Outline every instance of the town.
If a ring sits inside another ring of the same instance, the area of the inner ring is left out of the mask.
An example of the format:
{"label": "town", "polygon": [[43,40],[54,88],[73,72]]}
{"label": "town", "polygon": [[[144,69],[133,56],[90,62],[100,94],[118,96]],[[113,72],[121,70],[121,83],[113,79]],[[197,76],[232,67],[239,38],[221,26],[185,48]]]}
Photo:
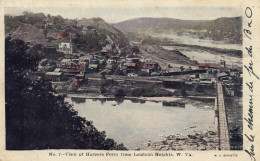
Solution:
{"label": "town", "polygon": [[[14,41],[21,38],[28,46],[27,53],[39,61],[35,70],[23,70],[24,77],[33,83],[40,82],[43,87],[48,86],[50,96],[58,100],[63,99],[67,107],[76,114],[91,121],[85,126],[91,126],[92,122],[101,130],[107,131],[98,133],[103,137],[108,136],[125,145],[116,145],[112,148],[142,150],[239,150],[243,147],[242,134],[243,130],[242,121],[242,84],[243,80],[242,65],[242,51],[235,48],[241,44],[224,44],[223,48],[218,42],[211,42],[212,34],[219,33],[216,41],[230,41],[226,35],[222,40],[218,29],[207,33],[198,31],[193,33],[193,28],[180,31],[176,29],[177,34],[163,29],[158,32],[156,27],[153,31],[143,29],[134,33],[125,31],[127,25],[134,25],[140,23],[151,23],[155,21],[166,21],[162,18],[143,18],[120,22],[116,24],[109,24],[99,17],[76,19],[69,19],[58,16],[45,15],[41,13],[36,14],[25,12],[23,16],[18,17],[6,16],[6,36],[8,40]],[[217,26],[219,21],[226,23],[225,18],[207,21],[210,25]],[[235,35],[230,42],[240,42],[239,36]],[[173,33],[173,38],[165,36],[161,32]],[[241,18],[229,18],[235,23],[239,23]],[[194,25],[198,24],[204,26],[205,24],[198,21]],[[186,21],[182,20],[180,26],[185,25]],[[16,26],[16,20],[20,20],[20,24]],[[235,34],[229,31],[229,35]],[[177,21],[172,19],[173,24]],[[121,24],[126,22],[126,26]],[[88,132],[88,128],[84,129]]]}
{"label": "town", "polygon": [[[98,85],[97,82],[101,82],[101,78],[105,75],[108,86],[119,86],[128,82],[132,83],[135,82],[149,84],[149,83],[162,85],[163,88],[182,89],[195,89],[202,90],[206,89],[211,90],[215,89],[216,82],[221,81],[225,86],[226,93],[230,96],[241,95],[241,84],[242,82],[241,71],[234,68],[227,68],[225,60],[215,61],[211,61],[209,60],[203,63],[194,63],[190,66],[169,64],[154,61],[152,56],[142,54],[142,50],[147,50],[149,46],[143,39],[139,42],[131,43],[126,47],[120,48],[117,40],[106,35],[106,43],[103,45],[101,50],[96,52],[86,53],[77,49],[77,44],[72,43],[70,34],[66,32],[61,33],[57,33],[58,43],[54,46],[47,46],[48,50],[55,50],[64,54],[64,56],[55,61],[44,59],[42,60],[35,75],[42,76],[47,80],[51,81],[56,89],[66,93],[77,93],[77,91],[81,93],[89,94],[90,85]],[[81,33],[83,34],[95,32],[94,28],[88,27],[87,29],[83,28]],[[93,89],[91,93],[101,94],[106,92],[98,89]],[[111,95],[113,93],[107,93]]]}

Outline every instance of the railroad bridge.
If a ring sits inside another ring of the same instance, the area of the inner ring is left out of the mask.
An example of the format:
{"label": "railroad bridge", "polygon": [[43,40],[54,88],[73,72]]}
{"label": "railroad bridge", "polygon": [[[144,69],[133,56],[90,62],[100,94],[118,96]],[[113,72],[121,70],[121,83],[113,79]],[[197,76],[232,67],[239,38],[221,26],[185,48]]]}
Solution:
{"label": "railroad bridge", "polygon": [[217,95],[215,104],[216,104],[215,108],[217,116],[216,118],[216,122],[218,126],[217,127],[217,131],[219,138],[219,149],[222,150],[230,150],[230,141],[229,134],[228,123],[226,111],[224,100],[223,90],[221,82],[218,82],[217,85]]}

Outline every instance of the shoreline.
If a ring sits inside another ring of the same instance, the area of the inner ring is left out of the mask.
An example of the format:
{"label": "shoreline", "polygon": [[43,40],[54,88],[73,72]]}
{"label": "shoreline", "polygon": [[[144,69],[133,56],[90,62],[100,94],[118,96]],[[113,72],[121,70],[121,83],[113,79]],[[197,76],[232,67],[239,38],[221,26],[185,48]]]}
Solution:
{"label": "shoreline", "polygon": [[163,106],[178,107],[182,105],[185,107],[185,104],[191,104],[196,107],[201,108],[207,108],[209,107],[214,109],[215,97],[203,97],[199,96],[181,97],[177,97],[179,96],[173,97],[133,97],[127,96],[123,98],[116,98],[113,96],[101,96],[103,95],[95,96],[82,95],[74,94],[67,94],[67,98],[89,99],[104,100],[110,100],[114,101],[119,100],[128,100],[140,102],[144,102],[147,101],[159,103],[159,102],[163,104]]}
{"label": "shoreline", "polygon": [[157,141],[149,141],[145,143],[141,146],[135,149],[136,150],[156,150],[160,151],[177,150],[218,150],[219,148],[219,140],[216,132],[208,130],[209,131],[203,132],[197,132],[193,134],[183,135],[175,134],[177,135],[170,135],[161,140]]}
{"label": "shoreline", "polygon": [[[173,101],[183,99],[212,99],[212,101],[217,97],[210,97],[204,96],[206,97],[200,96],[194,96],[180,97],[176,96],[172,97],[174,96],[166,97],[139,97],[129,96],[125,96],[123,99],[127,100],[136,99],[147,101],[156,101],[160,102],[165,101]],[[93,96],[78,94],[65,94],[67,95],[66,97],[74,98],[78,98],[93,99],[117,99],[113,96],[105,96],[101,95],[97,96]]]}

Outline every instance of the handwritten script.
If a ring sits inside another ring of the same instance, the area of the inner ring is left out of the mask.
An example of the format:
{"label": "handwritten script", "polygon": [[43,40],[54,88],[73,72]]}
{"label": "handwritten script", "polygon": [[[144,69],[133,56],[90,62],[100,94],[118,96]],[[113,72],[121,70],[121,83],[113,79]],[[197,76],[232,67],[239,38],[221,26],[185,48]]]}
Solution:
{"label": "handwritten script", "polygon": [[[254,115],[253,111],[254,103],[253,105],[254,87],[254,83],[255,79],[257,81],[259,80],[259,76],[255,73],[253,54],[253,47],[254,46],[250,45],[246,47],[245,46],[245,50],[249,56],[250,60],[249,59],[248,64],[244,65],[245,70],[246,68],[247,73],[249,76],[250,80],[249,82],[245,82],[247,87],[248,87],[249,93],[248,97],[250,98],[248,100],[249,104],[247,113],[247,117],[243,119],[246,121],[249,132],[244,134],[246,138],[250,143],[250,145],[249,149],[245,149],[245,152],[249,155],[251,160],[254,161],[256,161],[255,154],[254,142],[255,140],[255,135],[253,135],[254,125]],[[244,34],[246,38],[251,44],[252,40],[252,34],[253,34],[251,30],[252,30],[253,20],[253,12],[252,7],[246,7],[245,12],[245,13],[247,24],[246,28],[243,31]]]}

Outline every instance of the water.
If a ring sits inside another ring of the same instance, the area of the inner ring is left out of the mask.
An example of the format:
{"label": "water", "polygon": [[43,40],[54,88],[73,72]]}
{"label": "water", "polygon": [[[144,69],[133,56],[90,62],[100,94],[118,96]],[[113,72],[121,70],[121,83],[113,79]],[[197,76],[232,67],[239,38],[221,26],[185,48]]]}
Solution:
{"label": "water", "polygon": [[182,134],[184,135],[196,132],[201,132],[214,129],[214,112],[213,107],[209,108],[202,107],[200,108],[187,104],[185,108],[175,107],[168,107],[162,106],[162,102],[157,103],[148,101],[144,103],[134,103],[129,100],[125,100],[120,104],[114,101],[104,101],[88,99],[78,102],[72,101],[70,97],[66,100],[74,105],[75,110],[77,110],[80,116],[84,117],[88,120],[92,120],[94,122],[94,126],[101,131],[106,131],[107,137],[112,138],[118,143],[122,143],[129,149],[135,149],[139,147],[144,143],[148,142],[149,140],[154,141],[162,139],[162,136],[166,136],[174,134]]}
{"label": "water", "polygon": [[242,50],[242,45],[240,44],[234,44],[228,43],[221,41],[216,41],[208,39],[201,39],[193,37],[189,35],[185,35],[167,34],[153,34],[150,36],[161,38],[167,38],[173,40],[173,42],[179,43],[192,45],[196,45],[208,47],[213,47],[217,48],[230,49]]}
{"label": "water", "polygon": [[179,51],[191,59],[194,60],[198,61],[200,63],[204,63],[210,61],[210,62],[214,62],[219,63],[221,59],[222,60],[225,60],[228,67],[241,67],[242,63],[242,58],[232,57],[233,56],[224,55],[218,54],[220,55],[213,54],[209,52],[203,50],[197,49],[190,49],[189,47],[171,46],[161,46],[165,49],[170,50],[177,50]]}

